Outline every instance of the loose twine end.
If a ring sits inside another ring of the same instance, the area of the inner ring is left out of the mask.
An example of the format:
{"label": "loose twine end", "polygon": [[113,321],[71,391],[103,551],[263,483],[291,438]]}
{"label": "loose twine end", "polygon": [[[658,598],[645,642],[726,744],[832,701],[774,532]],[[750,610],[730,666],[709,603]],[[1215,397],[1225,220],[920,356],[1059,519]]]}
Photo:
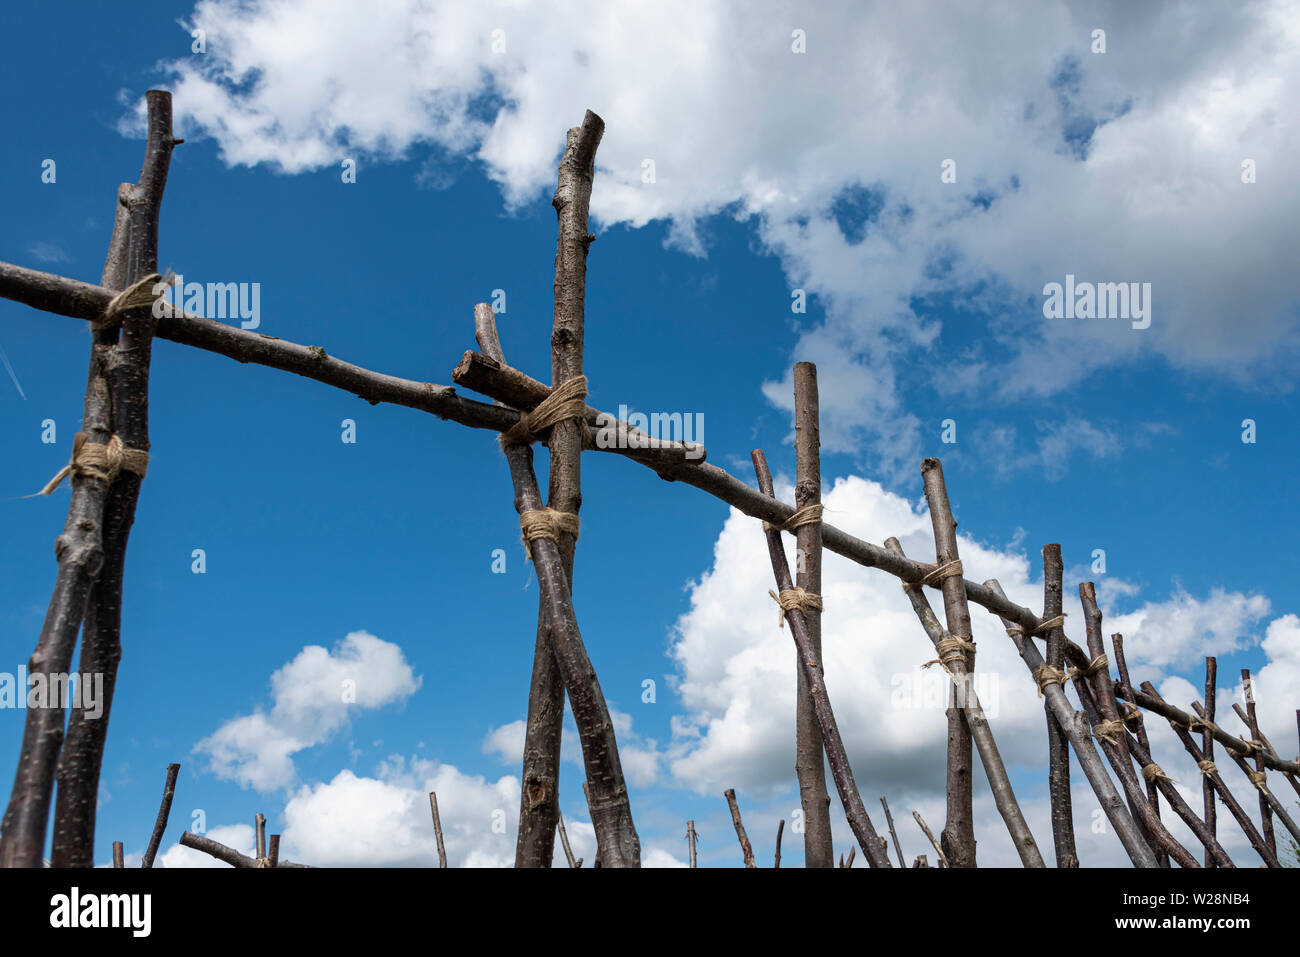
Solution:
{"label": "loose twine end", "polygon": [[27,497],[52,494],[69,475],[94,478],[109,486],[121,471],[129,471],[143,479],[147,471],[150,456],[147,451],[125,447],[118,435],[113,434],[107,444],[90,443],[88,433],[78,431],[74,438],[72,458],[39,492]]}
{"label": "loose twine end", "polygon": [[787,612],[797,608],[801,611],[805,612],[810,609],[820,611],[824,608],[821,596],[811,593],[800,587],[789,589],[782,589],[779,595],[769,590],[768,595],[780,605],[778,621],[779,627],[783,628]]}
{"label": "loose twine end", "polygon": [[170,271],[165,279],[156,272],[147,275],[120,292],[108,303],[99,318],[91,322],[91,329],[96,331],[114,328],[120,324],[122,315],[129,310],[152,305],[161,296],[154,291],[159,284],[169,285],[173,275]]}

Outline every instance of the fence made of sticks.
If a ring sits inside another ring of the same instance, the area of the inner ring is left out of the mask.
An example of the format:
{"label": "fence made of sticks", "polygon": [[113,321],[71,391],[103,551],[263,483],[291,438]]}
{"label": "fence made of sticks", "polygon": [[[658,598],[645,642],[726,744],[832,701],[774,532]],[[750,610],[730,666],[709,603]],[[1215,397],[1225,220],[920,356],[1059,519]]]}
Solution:
{"label": "fence made of sticks", "polygon": [[[403,379],[352,365],[317,347],[265,336],[174,307],[163,299],[170,279],[158,274],[158,223],[175,138],[170,93],[148,92],[145,159],[138,181],[119,186],[105,265],[98,285],[0,262],[0,297],[91,324],[91,343],[83,422],[67,466],[43,490],[48,494],[66,479],[72,489],[66,524],[56,540],[57,577],[28,671],[34,681],[67,674],[80,637],[79,673],[104,675],[102,717],[57,700],[27,711],[13,787],[0,827],[0,862],[9,867],[41,867],[48,843],[52,867],[92,866],[100,775],[122,648],[121,601],[127,543],[149,462],[149,382],[152,341],[159,338],[307,377],[377,403],[404,405],[471,428],[497,433],[512,483],[520,528],[539,583],[539,604],[523,753],[516,867],[551,866],[557,833],[570,866],[576,866],[559,807],[561,723],[567,696],[581,746],[586,800],[597,846],[594,867],[639,867],[641,848],[610,712],[579,626],[570,591],[580,526],[582,455],[589,452],[620,455],[672,482],[693,486],[751,517],[767,543],[780,619],[796,650],[795,772],[803,817],[804,860],[808,867],[835,867],[826,767],[855,843],[838,865],[848,868],[859,851],[870,867],[892,867],[889,849],[865,806],[824,681],[822,659],[822,556],[825,549],[898,579],[941,670],[950,678],[944,823],[937,838],[918,812],[912,813],[941,867],[975,867],[973,772],[977,754],[997,809],[1024,867],[1045,867],[1045,855],[1026,821],[975,687],[972,605],[1000,618],[1044,704],[1051,834],[1056,867],[1080,867],[1071,806],[1071,752],[1130,862],[1137,867],[1234,867],[1219,838],[1216,807],[1225,807],[1265,866],[1279,868],[1277,824],[1300,843],[1300,829],[1270,786],[1279,779],[1300,795],[1300,759],[1285,760],[1259,729],[1249,671],[1242,671],[1247,707],[1232,706],[1243,728],[1235,735],[1216,720],[1216,659],[1208,658],[1204,698],[1181,710],[1148,683],[1132,686],[1119,633],[1106,645],[1093,583],[1078,584],[1084,616],[1082,646],[1067,635],[1060,546],[1044,546],[1042,614],[1009,600],[997,581],[966,578],[941,462],[929,457],[920,464],[937,557],[933,563],[908,558],[896,537],[874,545],[823,521],[817,376],[811,362],[794,365],[796,500],[779,502],[763,450],[753,451],[754,486],[709,462],[703,445],[652,436],[587,404],[584,334],[589,205],[604,122],[591,111],[567,135],[553,200],[558,222],[550,385],[508,365],[491,305],[477,303],[471,312],[478,349],[465,352],[445,385]],[[1202,777],[1202,807],[1194,810],[1152,757],[1151,724],[1168,724]],[[290,867],[258,814],[255,858],[188,831],[179,842],[237,867]],[[1215,761],[1225,757],[1240,768],[1256,791],[1258,826],[1227,785]],[[151,868],[166,828],[180,766],[172,764],[143,865]],[[757,866],[735,792],[725,794],[745,867]],[[548,491],[543,500],[533,462],[533,443],[549,448]],[[899,867],[907,866],[888,801],[879,798]],[[440,866],[448,864],[436,795],[429,795]],[[1189,850],[1165,826],[1168,813],[1182,820],[1197,843]],[[694,820],[686,825],[690,866],[697,862]],[[792,577],[784,542],[792,534],[799,559]],[[784,819],[777,831],[774,867],[779,867]],[[122,867],[122,843],[114,842],[114,863]],[[492,400],[465,397],[457,386]],[[1065,694],[1072,686],[1082,711]]]}

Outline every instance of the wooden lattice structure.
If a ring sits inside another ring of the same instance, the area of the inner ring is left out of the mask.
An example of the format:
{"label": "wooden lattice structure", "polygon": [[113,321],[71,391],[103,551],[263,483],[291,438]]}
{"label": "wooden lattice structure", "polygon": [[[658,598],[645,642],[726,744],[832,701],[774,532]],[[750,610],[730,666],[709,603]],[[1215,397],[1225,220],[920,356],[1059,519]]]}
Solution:
{"label": "wooden lattice structure", "polygon": [[[1214,659],[1208,659],[1205,701],[1188,713],[1164,701],[1150,684],[1131,687],[1120,634],[1107,652],[1092,583],[1078,586],[1085,614],[1085,647],[1065,635],[1060,546],[1043,548],[1045,593],[1042,615],[1009,600],[996,582],[965,579],[941,464],[931,457],[920,466],[937,548],[935,564],[908,559],[895,538],[880,547],[822,522],[816,370],[809,362],[795,365],[797,497],[793,506],[777,501],[763,451],[753,452],[757,489],[707,462],[702,445],[656,439],[587,405],[583,358],[588,209],[603,121],[591,112],[568,134],[553,201],[558,217],[551,386],[507,365],[489,304],[472,310],[479,351],[466,352],[452,374],[454,384],[492,398],[491,404],[462,396],[453,387],[407,380],[357,367],[313,347],[276,339],[173,308],[162,299],[167,282],[157,274],[159,213],[173,146],[170,93],[150,91],[145,162],[138,183],[121,185],[105,269],[99,286],[0,262],[0,296],[45,311],[87,320],[93,331],[83,424],[69,465],[47,489],[70,477],[71,497],[67,522],[55,545],[59,573],[29,670],[32,675],[67,674],[80,633],[80,674],[104,674],[106,699],[103,720],[91,720],[78,706],[29,709],[13,790],[0,829],[0,861],[6,866],[39,867],[53,816],[53,866],[91,866],[99,776],[121,646],[120,607],[127,540],[148,463],[148,382],[154,336],[311,378],[375,402],[408,406],[466,426],[498,433],[513,483],[516,508],[541,589],[523,764],[516,866],[550,866],[557,828],[570,866],[577,866],[557,806],[561,720],[568,695],[582,747],[586,795],[598,846],[596,867],[640,866],[640,848],[610,714],[576,620],[570,592],[581,499],[581,458],[585,450],[616,454],[655,471],[663,479],[696,487],[762,522],[783,617],[797,649],[796,771],[805,819],[805,859],[808,866],[834,867],[823,753],[858,847],[873,868],[892,863],[859,793],[821,674],[821,556],[824,548],[899,579],[953,687],[948,712],[946,820],[938,839],[915,813],[942,866],[975,867],[972,797],[973,755],[977,753],[1023,865],[1042,868],[1045,860],[1020,810],[986,716],[973,690],[972,603],[999,617],[1045,701],[1054,851],[1058,867],[1078,866],[1070,807],[1069,754],[1071,749],[1134,866],[1202,866],[1161,822],[1161,798],[1203,845],[1205,866],[1234,867],[1216,836],[1215,797],[1229,810],[1267,867],[1279,866],[1274,818],[1299,842],[1300,830],[1267,784],[1271,770],[1300,794],[1300,762],[1284,760],[1258,730],[1253,699],[1237,711],[1249,732],[1236,737],[1215,722]],[[1152,759],[1144,714],[1166,720],[1204,776],[1204,809],[1198,816]],[[259,814],[255,859],[188,831],[181,841],[238,867],[286,867]],[[1262,827],[1256,828],[1216,771],[1216,741],[1257,787]],[[151,867],[168,818],[178,767],[172,764],[145,864]],[[550,447],[549,493],[543,502],[533,465],[533,441]],[[726,794],[746,866],[756,866],[734,791]],[[792,579],[781,536],[793,532],[800,559]],[[441,865],[447,865],[435,795],[429,795]],[[900,865],[906,867],[888,804],[880,798]],[[927,586],[943,598],[942,623],[929,602]],[[1063,691],[1071,682],[1084,711],[1076,712]],[[696,861],[694,821],[687,828],[691,867]]]}

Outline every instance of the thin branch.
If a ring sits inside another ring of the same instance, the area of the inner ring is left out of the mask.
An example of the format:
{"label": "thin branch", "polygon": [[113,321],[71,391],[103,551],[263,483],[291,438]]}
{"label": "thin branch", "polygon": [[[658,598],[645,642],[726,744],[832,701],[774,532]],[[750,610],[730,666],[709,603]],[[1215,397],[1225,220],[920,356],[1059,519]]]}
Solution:
{"label": "thin branch", "polygon": [[724,794],[729,806],[733,823],[742,851],[745,868],[756,868],[753,850],[742,821],[736,798],[734,789],[727,789]]}
{"label": "thin branch", "polygon": [[[802,609],[796,606],[784,611],[784,621],[788,622],[818,721],[821,737],[848,823],[872,867],[890,867],[884,841],[877,835],[861,799],[837,725],[819,666],[813,655]],[[774,577],[780,593],[793,592],[793,584],[779,531],[769,526],[765,532]],[[770,497],[774,494],[771,475],[762,449],[751,452],[760,493]]]}
{"label": "thin branch", "polygon": [[696,834],[694,820],[688,820],[687,825],[687,833],[686,838],[688,842],[689,864],[691,868],[697,867]]}
{"label": "thin branch", "polygon": [[913,813],[914,818],[932,845],[936,853],[940,868],[944,868],[949,866],[947,858],[939,843],[936,839],[919,812],[914,810]]}
{"label": "thin branch", "polygon": [[[1207,656],[1205,663],[1205,702],[1207,713],[1207,720],[1213,722],[1215,718],[1217,687],[1217,661],[1215,657]],[[1204,819],[1212,835],[1216,831],[1216,811],[1213,788],[1208,775],[1203,778],[1202,788]],[[1203,760],[1214,762],[1214,737],[1206,727],[1202,732],[1202,749],[1204,753]],[[1208,850],[1206,866],[1210,866]],[[1123,684],[1130,685],[1126,679]]]}
{"label": "thin branch", "polygon": [[[1043,701],[1047,730],[1049,762],[1049,795],[1056,867],[1061,868],[1077,868],[1079,863],[1073,823],[1070,781],[1069,741],[1057,718],[1049,701]],[[1051,542],[1042,548],[1044,575],[1044,618],[1049,621],[1060,617],[1063,611],[1063,567],[1060,544]],[[1046,663],[1058,671],[1064,668],[1064,630],[1058,625],[1047,630]]]}
{"label": "thin branch", "polygon": [[[1240,673],[1247,703],[1247,725],[1255,750],[1255,768],[1257,775],[1267,775],[1263,761],[1263,752],[1257,720],[1256,705],[1250,670],[1243,667]],[[1276,853],[1276,840],[1274,832],[1270,803],[1265,796],[1265,790],[1261,789],[1259,800],[1261,831],[1270,849]]]}
{"label": "thin branch", "polygon": [[[199,834],[186,830],[181,836],[179,844],[205,853],[234,867],[244,869],[255,869],[260,867],[258,860],[244,855],[232,848]],[[314,866],[295,863],[285,860],[277,860],[276,868],[309,868]]]}
{"label": "thin branch", "polygon": [[563,819],[562,815],[557,806],[557,824],[562,846],[564,852],[570,868],[579,868],[582,864],[582,859],[576,859],[572,851]]}
{"label": "thin branch", "polygon": [[[1112,647],[1116,666],[1119,673],[1119,681],[1126,686],[1130,684],[1129,674],[1123,650],[1123,636],[1117,633],[1111,635]],[[1135,711],[1131,716],[1134,723],[1133,731],[1143,750],[1149,753],[1150,745],[1141,711]],[[1159,794],[1163,789],[1159,787],[1160,781],[1147,778],[1146,783],[1147,798],[1157,817],[1160,817]],[[1157,859],[1161,867],[1169,867],[1168,853],[1161,848],[1157,848]],[[1215,858],[1208,844],[1206,848],[1207,860],[1213,862]],[[1211,829],[1205,832],[1213,842],[1213,833]],[[1111,698],[1113,703],[1114,696],[1112,691]],[[1204,866],[1213,866],[1211,862]]]}
{"label": "thin branch", "polygon": [[[1254,824],[1226,785],[1209,755],[1198,746],[1186,727],[1173,721],[1169,721],[1170,726],[1189,754],[1201,770],[1204,779],[1212,789],[1210,802],[1216,790],[1224,804],[1242,829],[1251,845],[1269,867],[1276,868],[1281,866],[1275,854],[1268,846]],[[1144,682],[1141,686],[1142,690],[1153,697],[1159,698],[1158,692],[1150,682]],[[1207,848],[1207,858],[1213,859]]]}
{"label": "thin branch", "polygon": [[[1090,784],[1126,852],[1135,866],[1153,868],[1158,866],[1155,856],[1143,838],[1105,769],[1088,733],[1080,725],[1079,717],[1070,705],[1062,687],[1063,675],[1053,679],[1041,654],[1021,627],[1003,617],[1003,623],[1027,668],[1035,680],[1071,744]],[[1001,588],[995,579],[985,582],[987,588],[1001,594]]]}
{"label": "thin branch", "polygon": [[163,795],[154,828],[142,862],[142,868],[152,868],[156,853],[159,847],[167,825],[175,791],[175,787],[180,765],[175,762],[168,765]]}
{"label": "thin branch", "polygon": [[906,868],[906,863],[888,804],[883,794],[880,799],[886,817],[887,823],[899,861],[900,868]]}
{"label": "thin branch", "polygon": [[436,792],[430,791],[429,795],[432,817],[435,834],[437,851],[439,860],[439,868],[447,868],[447,859],[442,828],[439,813]]}
{"label": "thin branch", "polygon": [[[996,804],[1024,866],[1039,868],[1046,866],[1017,801],[986,715],[975,691],[963,656],[948,651],[952,636],[939,622],[924,594],[918,588],[904,587],[905,591],[925,631],[939,653],[939,663],[948,673],[959,696],[953,701],[965,710],[966,721],[978,750]],[[885,543],[887,548],[900,555],[904,552],[897,538],[890,537]],[[949,722],[950,742],[954,726]]]}
{"label": "thin branch", "polygon": [[784,818],[779,821],[775,845],[775,855],[774,868],[779,869],[781,860],[781,847],[784,825]]}

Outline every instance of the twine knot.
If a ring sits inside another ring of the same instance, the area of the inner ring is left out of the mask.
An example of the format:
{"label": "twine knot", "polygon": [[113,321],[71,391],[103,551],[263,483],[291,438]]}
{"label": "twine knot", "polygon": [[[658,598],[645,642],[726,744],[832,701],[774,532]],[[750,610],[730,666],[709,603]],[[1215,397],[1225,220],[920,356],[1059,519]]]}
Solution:
{"label": "twine knot", "polygon": [[1145,765],[1142,769],[1142,775],[1148,783],[1153,783],[1157,780],[1172,781],[1155,762]]}
{"label": "twine knot", "polygon": [[1121,736],[1124,731],[1124,722],[1120,720],[1099,721],[1093,728],[1093,734],[1097,739],[1102,740],[1114,746],[1118,746]]}
{"label": "twine knot", "polygon": [[963,571],[962,564],[959,558],[945,563],[938,565],[916,582],[903,582],[904,590],[921,588],[933,582],[949,577],[962,575]]}
{"label": "twine knot", "polygon": [[565,381],[551,390],[550,394],[530,412],[521,412],[518,422],[500,435],[500,442],[503,448],[507,445],[518,443],[530,443],[537,439],[539,433],[561,421],[569,419],[585,420],[586,412],[585,398],[587,394],[587,376],[577,376]]}
{"label": "twine knot", "polygon": [[1065,673],[1049,665],[1045,664],[1032,674],[1038,688],[1038,696],[1042,697],[1047,686],[1052,684],[1061,685],[1066,679]]}
{"label": "twine knot", "polygon": [[1213,760],[1205,759],[1198,762],[1198,767],[1202,775],[1216,774],[1218,770]]}
{"label": "twine knot", "polygon": [[1262,793],[1267,794],[1266,777],[1266,771],[1261,770],[1257,771],[1248,771],[1247,775],[1252,783]]}
{"label": "twine knot", "polygon": [[97,479],[110,485],[121,471],[128,471],[143,478],[148,470],[149,452],[138,449],[126,448],[118,435],[113,434],[107,444],[90,443],[88,433],[77,432],[74,439],[71,461],[57,473],[38,494],[49,496],[69,474]]}
{"label": "twine knot", "polygon": [[810,609],[821,611],[823,607],[822,596],[811,593],[800,587],[788,589],[782,589],[779,595],[769,590],[768,595],[779,604],[779,627],[783,628],[787,612],[796,609],[805,612]]}
{"label": "twine knot", "polygon": [[939,664],[945,671],[949,671],[949,664],[959,660],[964,662],[967,652],[974,654],[976,647],[975,642],[956,636],[948,635],[934,644],[939,657],[923,664],[922,668],[928,668],[935,664]]}
{"label": "twine knot", "polygon": [[802,526],[820,522],[824,506],[818,503],[809,505],[795,511],[783,522],[776,524],[763,521],[763,527],[765,531],[793,531]]}
{"label": "twine knot", "polygon": [[161,296],[153,291],[159,283],[168,284],[170,279],[165,280],[158,273],[151,273],[120,292],[108,303],[100,317],[91,322],[91,329],[95,331],[114,328],[120,325],[122,314],[132,309],[152,305]]}
{"label": "twine knot", "polygon": [[547,538],[556,541],[558,533],[566,533],[576,539],[580,531],[580,520],[577,514],[557,510],[548,507],[540,510],[526,510],[520,513],[520,524],[524,540],[529,543],[540,538]]}

